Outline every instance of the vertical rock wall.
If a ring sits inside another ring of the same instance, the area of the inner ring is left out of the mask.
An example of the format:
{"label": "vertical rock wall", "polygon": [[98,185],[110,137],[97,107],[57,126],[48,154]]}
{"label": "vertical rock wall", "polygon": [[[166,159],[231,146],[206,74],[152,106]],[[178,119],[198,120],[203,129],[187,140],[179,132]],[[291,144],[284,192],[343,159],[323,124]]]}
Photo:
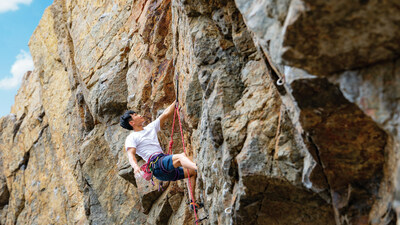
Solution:
{"label": "vertical rock wall", "polygon": [[[264,55],[273,79],[286,78],[286,82],[281,93],[282,101],[289,113],[292,122],[296,128],[296,142],[303,146],[314,157],[307,172],[303,176],[303,184],[315,191],[328,190],[335,214],[336,224],[387,224],[396,222],[397,201],[393,201],[397,179],[396,170],[399,157],[398,114],[399,74],[396,68],[399,49],[398,18],[398,3],[389,0],[383,4],[377,1],[361,1],[357,2],[337,1],[249,1],[235,0],[236,4],[241,12],[257,46]],[[320,183],[320,176],[325,177],[326,183]]]}
{"label": "vertical rock wall", "polygon": [[[119,117],[128,107],[137,110],[151,122],[175,99],[175,88],[178,84],[185,143],[189,154],[199,166],[196,190],[197,199],[205,203],[205,208],[199,211],[200,218],[208,217],[207,224],[395,224],[398,207],[396,191],[399,187],[396,172],[400,139],[398,129],[399,103],[398,22],[396,1],[388,1],[381,5],[376,1],[362,1],[355,3],[344,1],[307,1],[303,0],[269,1],[227,0],[219,1],[163,0],[78,1],[74,0],[56,0],[45,12],[29,43],[36,69],[26,74],[11,114],[0,119],[1,172],[0,177],[0,224],[193,224],[193,214],[187,209],[188,196],[185,181],[164,183],[160,192],[148,182],[134,178],[123,147],[128,132],[119,127]],[[162,148],[167,148],[171,125],[170,121],[159,134]],[[179,131],[175,130],[174,153],[182,152]],[[285,76],[286,84],[277,86],[276,81]]]}

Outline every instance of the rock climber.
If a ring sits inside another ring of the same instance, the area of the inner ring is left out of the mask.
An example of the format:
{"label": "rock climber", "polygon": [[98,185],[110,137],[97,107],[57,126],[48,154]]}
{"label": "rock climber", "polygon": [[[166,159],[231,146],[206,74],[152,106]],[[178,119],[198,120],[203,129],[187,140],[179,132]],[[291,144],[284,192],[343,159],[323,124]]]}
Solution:
{"label": "rock climber", "polygon": [[[153,176],[162,181],[174,181],[183,179],[188,177],[187,171],[189,170],[191,180],[192,188],[191,192],[194,194],[197,167],[195,163],[188,158],[185,153],[169,155],[165,154],[164,153],[159,143],[157,133],[174,112],[177,103],[175,101],[155,120],[145,126],[146,120],[144,117],[134,111],[130,110],[126,111],[120,118],[120,126],[128,130],[133,131],[126,137],[125,146],[129,162],[133,169],[136,177],[140,176],[141,172],[141,169],[138,165],[135,155],[136,154],[146,161],[151,168],[152,173]],[[199,204],[195,204],[197,209]],[[193,210],[193,205],[190,206]]]}

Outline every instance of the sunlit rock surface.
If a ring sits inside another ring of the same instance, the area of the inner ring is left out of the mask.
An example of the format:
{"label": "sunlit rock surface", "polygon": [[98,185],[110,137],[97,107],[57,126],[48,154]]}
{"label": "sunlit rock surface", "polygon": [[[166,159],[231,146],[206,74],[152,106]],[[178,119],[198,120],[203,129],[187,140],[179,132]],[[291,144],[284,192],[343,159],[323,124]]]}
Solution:
{"label": "sunlit rock surface", "polygon": [[[399,54],[399,4],[394,1],[318,1],[296,0],[275,1],[235,0],[213,1],[173,0],[147,0],[90,1],[56,0],[45,12],[29,43],[35,66],[34,70],[26,73],[10,115],[0,118],[0,224],[194,224],[194,216],[188,206],[189,198],[186,181],[164,182],[161,190],[144,180],[136,180],[127,159],[123,144],[128,133],[119,126],[119,116],[127,109],[137,110],[149,121],[153,120],[178,96],[186,149],[199,168],[196,189],[197,201],[204,202],[205,208],[199,210],[199,218],[209,217],[203,224],[395,224],[400,211],[399,146],[400,79]],[[172,119],[159,134],[162,148],[168,148]],[[173,152],[179,153],[183,151],[178,127],[175,127]],[[279,87],[275,82],[285,77],[285,84]],[[174,92],[179,84],[179,96]]]}

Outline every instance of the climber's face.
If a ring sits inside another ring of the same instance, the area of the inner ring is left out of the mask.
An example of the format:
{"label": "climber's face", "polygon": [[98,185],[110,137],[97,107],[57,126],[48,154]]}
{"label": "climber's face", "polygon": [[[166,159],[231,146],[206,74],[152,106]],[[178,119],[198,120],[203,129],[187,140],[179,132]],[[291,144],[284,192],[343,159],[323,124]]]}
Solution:
{"label": "climber's face", "polygon": [[131,119],[130,124],[132,127],[137,126],[143,125],[144,121],[145,121],[144,117],[143,117],[140,115],[136,113],[132,114],[131,115],[132,121]]}

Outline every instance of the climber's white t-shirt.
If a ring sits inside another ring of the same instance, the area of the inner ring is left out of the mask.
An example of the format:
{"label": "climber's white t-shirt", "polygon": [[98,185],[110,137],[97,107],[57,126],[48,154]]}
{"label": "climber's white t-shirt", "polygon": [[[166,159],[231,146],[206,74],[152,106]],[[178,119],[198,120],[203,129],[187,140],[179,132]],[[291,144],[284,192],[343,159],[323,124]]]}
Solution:
{"label": "climber's white t-shirt", "polygon": [[125,143],[125,149],[132,148],[130,147],[136,148],[136,154],[143,158],[147,162],[150,156],[156,153],[164,153],[159,143],[157,136],[157,132],[160,131],[160,119],[158,118],[152,122],[143,128],[145,129],[141,131],[132,131],[127,137]]}

